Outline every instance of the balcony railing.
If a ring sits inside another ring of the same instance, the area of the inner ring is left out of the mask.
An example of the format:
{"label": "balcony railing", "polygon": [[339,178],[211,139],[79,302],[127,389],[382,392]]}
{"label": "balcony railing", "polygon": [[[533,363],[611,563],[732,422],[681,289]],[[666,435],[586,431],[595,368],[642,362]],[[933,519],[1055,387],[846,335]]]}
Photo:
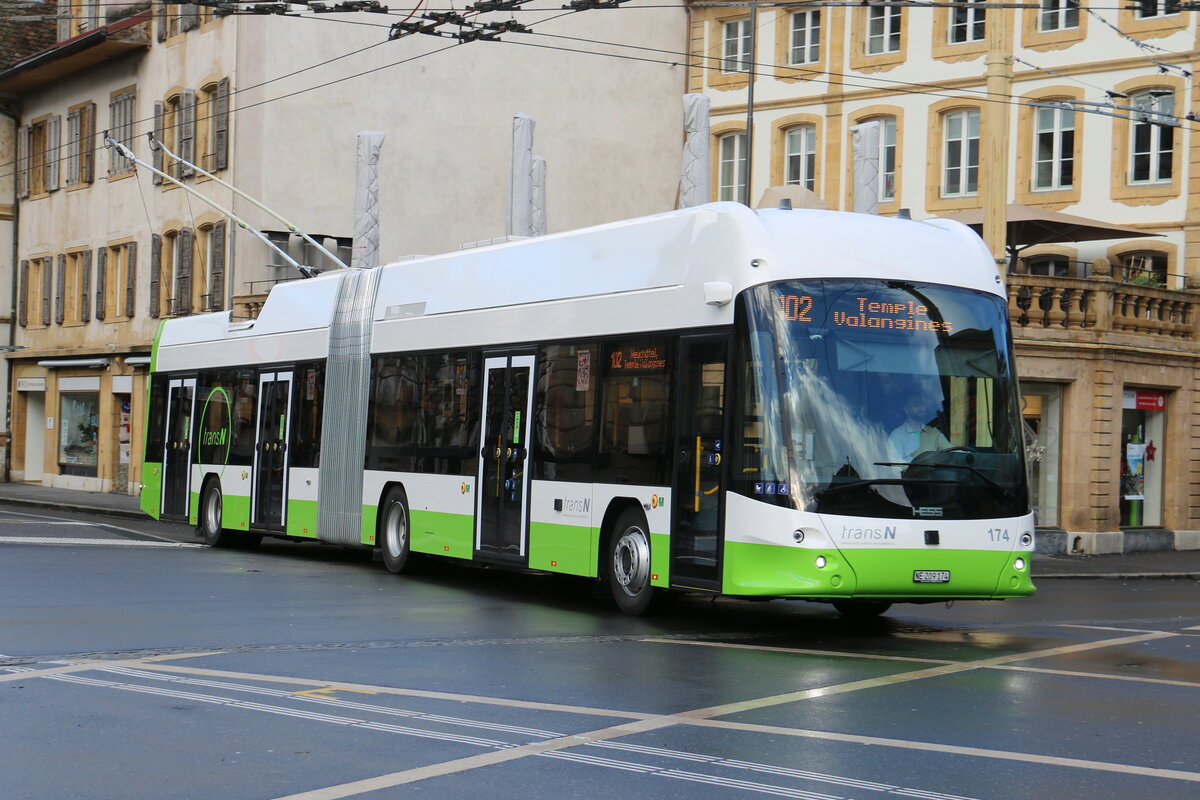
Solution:
{"label": "balcony railing", "polygon": [[1200,302],[1200,293],[1133,284],[1105,277],[1085,279],[1014,274],[1008,276],[1007,285],[1010,318],[1017,332],[1041,329],[1052,330],[1129,333],[1179,340],[1195,340],[1197,336],[1197,306]]}

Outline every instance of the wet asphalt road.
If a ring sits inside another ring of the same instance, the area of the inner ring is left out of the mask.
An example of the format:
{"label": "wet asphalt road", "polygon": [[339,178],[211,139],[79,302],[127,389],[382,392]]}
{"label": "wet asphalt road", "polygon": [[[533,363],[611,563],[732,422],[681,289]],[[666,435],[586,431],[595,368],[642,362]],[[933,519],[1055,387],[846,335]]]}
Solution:
{"label": "wet asphalt road", "polygon": [[0,510],[0,797],[25,800],[223,798],[729,798],[782,797],[816,800],[890,798],[1200,798],[1200,749],[1196,744],[1200,685],[1200,581],[1045,580],[1031,601],[896,607],[877,624],[851,626],[824,605],[684,599],[665,615],[647,619],[626,618],[593,596],[589,583],[446,565],[413,577],[393,577],[363,554],[310,544],[266,543],[257,552],[196,547],[189,530],[153,523],[44,516]]}

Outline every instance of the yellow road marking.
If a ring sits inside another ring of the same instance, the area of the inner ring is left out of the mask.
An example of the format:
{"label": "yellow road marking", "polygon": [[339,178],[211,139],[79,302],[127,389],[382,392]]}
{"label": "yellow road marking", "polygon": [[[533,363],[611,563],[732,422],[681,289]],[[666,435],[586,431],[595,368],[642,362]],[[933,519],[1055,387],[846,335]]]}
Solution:
{"label": "yellow road marking", "polygon": [[362,694],[378,694],[378,692],[370,691],[339,686],[331,686],[327,687],[305,690],[294,692],[291,694],[308,696],[325,695],[331,695],[337,692],[350,692]]}

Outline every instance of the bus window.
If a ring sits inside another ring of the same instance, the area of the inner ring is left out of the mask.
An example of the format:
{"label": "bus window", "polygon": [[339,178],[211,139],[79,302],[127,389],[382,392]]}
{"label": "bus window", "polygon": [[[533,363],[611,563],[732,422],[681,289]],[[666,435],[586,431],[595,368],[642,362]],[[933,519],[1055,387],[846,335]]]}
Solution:
{"label": "bus window", "polygon": [[631,483],[661,484],[669,480],[671,377],[673,343],[661,336],[649,339],[628,340],[610,343],[604,365],[603,416],[600,452],[607,479]]}
{"label": "bus window", "polygon": [[148,463],[161,463],[163,458],[164,444],[166,406],[168,391],[168,376],[161,373],[154,373],[150,382],[150,393],[148,411],[148,425],[145,448],[144,461]]}
{"label": "bus window", "polygon": [[318,467],[321,436],[324,377],[325,370],[323,364],[309,364],[297,368],[296,408],[294,421],[292,426],[293,444],[290,463],[292,467]]}
{"label": "bus window", "polygon": [[538,363],[536,398],[536,431],[539,455],[535,475],[540,478],[586,482],[592,480],[592,458],[594,450],[596,382],[593,378],[593,369],[597,362],[597,346],[593,344],[581,345],[547,345],[542,347]]}
{"label": "bus window", "polygon": [[234,408],[232,417],[233,435],[230,463],[250,466],[253,462],[256,439],[255,421],[257,412],[257,377],[254,371],[245,369],[236,372],[236,387],[233,399]]}
{"label": "bus window", "polygon": [[201,376],[198,400],[200,427],[198,434],[198,462],[207,465],[223,465],[229,463],[233,442],[232,412],[236,382],[236,372],[231,370],[207,372]]}

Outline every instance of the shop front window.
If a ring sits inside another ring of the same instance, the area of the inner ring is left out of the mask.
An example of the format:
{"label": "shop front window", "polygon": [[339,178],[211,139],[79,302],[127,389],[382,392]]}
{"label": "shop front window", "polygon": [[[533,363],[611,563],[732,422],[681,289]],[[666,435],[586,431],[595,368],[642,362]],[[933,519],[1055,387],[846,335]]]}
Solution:
{"label": "shop front window", "polygon": [[1025,431],[1026,457],[1029,469],[1031,493],[1036,525],[1044,528],[1059,525],[1059,479],[1062,387],[1050,384],[1023,383],[1021,385],[1022,415]]}
{"label": "shop front window", "polygon": [[97,476],[98,450],[98,393],[63,393],[60,400],[59,427],[59,449],[58,460],[61,474],[92,477]]}
{"label": "shop front window", "polygon": [[1123,394],[1121,453],[1120,526],[1125,527],[1162,526],[1162,466],[1165,420],[1165,393],[1160,391],[1135,389],[1126,389]]}

